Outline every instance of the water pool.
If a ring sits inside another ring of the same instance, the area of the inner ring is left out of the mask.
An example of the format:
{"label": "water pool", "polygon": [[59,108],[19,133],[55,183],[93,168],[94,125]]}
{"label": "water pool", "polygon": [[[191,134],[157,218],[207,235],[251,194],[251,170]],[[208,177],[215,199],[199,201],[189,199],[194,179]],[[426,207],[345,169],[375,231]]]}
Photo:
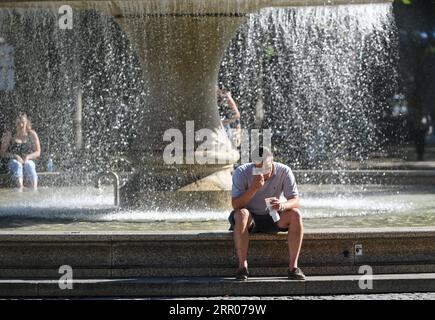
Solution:
{"label": "water pool", "polygon": [[[5,231],[142,231],[150,232],[161,231],[202,230],[225,231],[228,227],[227,218],[229,210],[196,210],[172,211],[151,209],[126,209],[113,206],[113,193],[109,186],[100,190],[89,187],[63,187],[61,188],[40,188],[38,192],[27,191],[22,193],[9,189],[0,189],[0,230]],[[424,226],[435,226],[435,186],[401,186],[353,185],[299,185],[305,228],[419,227]]]}

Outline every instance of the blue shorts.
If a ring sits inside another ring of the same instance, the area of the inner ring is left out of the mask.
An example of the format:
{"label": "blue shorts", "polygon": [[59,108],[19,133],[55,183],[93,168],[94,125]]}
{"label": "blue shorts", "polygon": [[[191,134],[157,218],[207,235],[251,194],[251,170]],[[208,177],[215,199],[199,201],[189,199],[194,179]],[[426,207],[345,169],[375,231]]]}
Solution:
{"label": "blue shorts", "polygon": [[[270,233],[287,232],[289,228],[282,228],[278,227],[277,223],[274,222],[272,218],[269,214],[262,215],[250,213],[252,217],[252,222],[249,228],[249,233]],[[235,224],[235,217],[234,219],[235,209],[230,214],[228,218],[230,225],[229,231],[233,231]]]}

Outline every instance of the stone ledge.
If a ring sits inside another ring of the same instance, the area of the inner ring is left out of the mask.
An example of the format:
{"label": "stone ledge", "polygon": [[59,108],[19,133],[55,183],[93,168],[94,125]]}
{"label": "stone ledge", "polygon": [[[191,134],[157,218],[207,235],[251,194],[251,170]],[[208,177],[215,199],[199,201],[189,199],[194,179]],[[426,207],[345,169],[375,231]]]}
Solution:
{"label": "stone ledge", "polygon": [[[236,270],[235,266],[215,267],[191,267],[186,269],[162,267],[156,268],[148,268],[136,266],[130,266],[127,268],[80,268],[74,267],[74,276],[78,279],[94,278],[92,279],[117,278],[157,277],[159,277],[163,275],[167,277],[194,277],[198,276],[209,277],[214,277],[218,274],[223,277],[232,277]],[[0,279],[49,279],[60,275],[57,268],[0,268]],[[410,272],[429,273],[435,273],[435,264],[423,264],[403,265],[398,264],[394,265],[372,265],[374,274],[405,274]],[[316,266],[304,265],[302,268],[305,274],[310,275],[330,275],[334,274],[347,275],[354,275],[358,274],[359,266]],[[262,268],[256,267],[250,267],[250,273],[253,277],[285,275],[288,269],[285,266],[275,267],[266,267]]]}
{"label": "stone ledge", "polygon": [[[203,241],[228,240],[232,240],[232,232],[206,232],[198,230],[196,231],[177,231],[176,233],[160,232],[40,232],[0,231],[0,242],[36,242],[59,241],[73,242],[77,241],[92,242],[140,241],[151,241],[155,240],[174,241],[184,241],[199,240]],[[305,231],[304,240],[329,239],[345,239],[396,238],[412,238],[435,237],[435,227],[421,227],[405,228],[395,228],[331,229],[314,229]],[[253,241],[259,240],[266,241],[286,240],[288,233],[280,233],[276,234],[252,234],[249,239]]]}
{"label": "stone ledge", "polygon": [[393,185],[434,185],[435,181],[435,170],[431,168],[427,170],[293,170],[294,173],[299,185],[308,184],[365,184],[370,185],[374,184]]}
{"label": "stone ledge", "polygon": [[378,177],[430,177],[435,178],[435,170],[432,168],[428,170],[399,170],[369,169],[345,170],[293,170],[294,173],[298,175],[319,175],[342,176],[355,176]]}
{"label": "stone ledge", "polygon": [[346,294],[400,293],[415,292],[435,292],[435,273],[423,274],[379,275],[373,276],[373,289],[362,290],[359,286],[360,276],[332,276],[308,277],[306,281],[290,281],[283,277],[266,277],[251,278],[245,282],[236,281],[232,278],[218,277],[184,277],[112,279],[93,279],[75,280],[71,290],[60,290],[58,280],[0,280],[0,297],[123,297],[194,296],[252,296],[295,295]]}
{"label": "stone ledge", "polygon": [[[0,278],[38,278],[57,277],[60,265],[71,265],[77,272],[75,278],[167,276],[212,276],[216,277],[232,275],[237,263],[231,232],[219,232],[145,233],[131,232],[70,234],[58,232],[18,233],[0,232]],[[312,230],[307,233],[303,243],[299,262],[307,275],[340,274],[357,274],[360,265],[371,265],[376,273],[394,273],[435,272],[435,230],[431,228],[412,229],[330,230]],[[285,268],[288,263],[287,235],[283,233],[276,235],[259,234],[251,237],[249,256],[250,266],[254,276],[274,276],[285,274]],[[354,249],[356,244],[363,244],[363,256],[356,255]]]}

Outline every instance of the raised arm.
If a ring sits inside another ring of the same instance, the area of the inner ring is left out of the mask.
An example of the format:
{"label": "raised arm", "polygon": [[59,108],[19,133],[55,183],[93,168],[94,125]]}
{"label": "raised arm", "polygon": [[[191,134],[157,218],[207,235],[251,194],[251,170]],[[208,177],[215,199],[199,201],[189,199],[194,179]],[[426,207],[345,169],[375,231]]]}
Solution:
{"label": "raised arm", "polygon": [[233,115],[231,119],[228,121],[231,123],[235,122],[238,119],[240,119],[240,113],[236,104],[230,93],[228,92],[226,95],[229,107],[231,108]]}
{"label": "raised arm", "polygon": [[264,177],[263,175],[259,175],[251,186],[246,190],[244,194],[239,197],[233,197],[232,200],[232,206],[234,210],[238,210],[246,207],[246,206],[259,189],[263,186],[265,182]]}

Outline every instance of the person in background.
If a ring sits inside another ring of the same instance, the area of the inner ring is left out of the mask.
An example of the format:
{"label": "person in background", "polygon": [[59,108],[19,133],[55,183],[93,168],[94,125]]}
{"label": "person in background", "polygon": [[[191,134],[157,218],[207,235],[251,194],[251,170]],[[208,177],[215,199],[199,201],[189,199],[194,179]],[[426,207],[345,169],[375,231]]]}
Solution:
{"label": "person in background", "polygon": [[413,122],[413,135],[417,156],[417,161],[423,161],[424,157],[426,141],[426,136],[432,134],[433,129],[432,124],[432,120],[428,112],[424,110],[421,111],[417,111],[414,117]]}
{"label": "person in background", "polygon": [[228,137],[235,147],[238,148],[241,143],[241,132],[240,113],[234,100],[232,97],[230,92],[225,92],[221,89],[217,88],[217,92],[218,104],[220,108],[221,114],[222,124],[226,132]]}
{"label": "person in background", "polygon": [[8,167],[9,171],[15,179],[18,191],[23,191],[25,177],[33,190],[37,190],[38,178],[36,171],[36,166],[34,161],[40,157],[41,149],[39,138],[36,132],[32,129],[30,120],[26,113],[20,113],[16,121],[16,131],[13,135],[11,132],[7,132],[3,135],[0,152],[0,157],[8,158]]}

